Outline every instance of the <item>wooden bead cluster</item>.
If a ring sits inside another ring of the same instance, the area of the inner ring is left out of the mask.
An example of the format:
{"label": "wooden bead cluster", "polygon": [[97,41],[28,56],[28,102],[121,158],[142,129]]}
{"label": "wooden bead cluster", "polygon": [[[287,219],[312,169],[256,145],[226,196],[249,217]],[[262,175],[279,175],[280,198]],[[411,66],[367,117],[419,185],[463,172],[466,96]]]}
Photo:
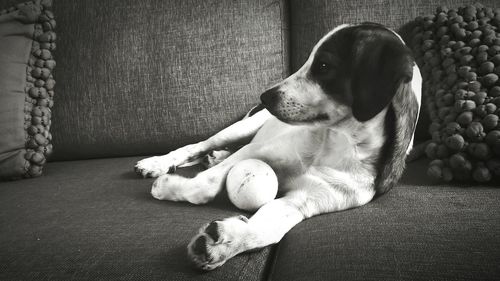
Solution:
{"label": "wooden bead cluster", "polygon": [[34,23],[34,30],[32,47],[28,63],[26,75],[27,82],[25,90],[25,108],[24,106],[25,117],[24,128],[26,132],[25,155],[25,172],[24,177],[33,177],[40,176],[42,172],[42,168],[45,163],[47,158],[52,152],[53,148],[51,143],[52,137],[50,133],[51,119],[51,109],[54,103],[53,101],[55,82],[53,75],[53,71],[56,65],[52,52],[57,48],[55,44],[56,36],[54,29],[56,25],[53,14],[49,9],[52,5],[51,1],[43,0],[34,0],[34,1],[21,4],[8,10],[0,11],[0,13],[16,13],[18,20],[27,23]]}
{"label": "wooden bead cluster", "polygon": [[429,176],[445,181],[452,180],[486,182],[500,179],[500,60],[500,9],[493,9],[476,4],[461,7],[457,10],[439,7],[433,16],[418,18],[411,35],[411,44],[423,77],[423,92],[425,104],[431,119],[429,129],[432,139],[427,145],[425,151],[431,161],[427,171]]}

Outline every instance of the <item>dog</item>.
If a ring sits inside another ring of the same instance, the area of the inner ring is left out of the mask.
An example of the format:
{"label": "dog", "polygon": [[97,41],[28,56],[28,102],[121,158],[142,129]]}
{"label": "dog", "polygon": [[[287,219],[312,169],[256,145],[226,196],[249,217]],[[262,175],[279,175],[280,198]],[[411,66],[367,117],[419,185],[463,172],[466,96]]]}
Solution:
{"label": "dog", "polygon": [[[251,158],[262,160],[272,167],[279,180],[279,197],[263,206],[251,217],[240,216],[214,221],[203,226],[188,245],[188,255],[199,269],[212,270],[222,265],[230,258],[243,252],[264,247],[279,242],[288,231],[301,221],[316,215],[359,207],[389,190],[401,177],[405,164],[405,158],[411,149],[420,107],[422,78],[409,49],[399,35],[384,26],[373,23],[364,23],[356,25],[341,25],[326,34],[315,46],[306,62],[299,70],[261,95],[261,104],[246,117],[204,141],[183,147],[164,155],[141,160],[135,165],[136,172],[144,176],[157,177],[151,191],[153,197],[160,200],[185,201],[203,205],[213,199],[225,186],[225,179],[231,167],[240,161]],[[173,174],[176,168],[198,162],[207,156],[210,168],[199,173],[192,179]]]}

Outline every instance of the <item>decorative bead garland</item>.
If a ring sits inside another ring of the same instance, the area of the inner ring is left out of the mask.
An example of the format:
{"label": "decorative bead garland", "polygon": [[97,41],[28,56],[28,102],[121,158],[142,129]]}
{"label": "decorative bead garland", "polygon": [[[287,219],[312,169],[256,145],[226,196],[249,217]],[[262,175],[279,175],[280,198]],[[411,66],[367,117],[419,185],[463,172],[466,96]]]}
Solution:
{"label": "decorative bead garland", "polygon": [[28,63],[26,75],[27,82],[25,90],[25,107],[24,105],[25,119],[24,128],[26,133],[25,154],[25,172],[24,177],[33,177],[40,176],[42,172],[42,167],[45,163],[47,158],[52,152],[53,147],[51,143],[52,137],[50,133],[51,119],[51,109],[54,103],[53,101],[55,81],[53,77],[53,71],[56,65],[52,52],[56,47],[55,43],[56,37],[54,30],[56,26],[53,13],[49,9],[52,5],[52,1],[47,1],[36,0],[24,3],[9,9],[0,11],[0,15],[8,13],[18,13],[20,21],[28,23],[35,23],[35,30],[33,36],[33,42],[31,52]]}

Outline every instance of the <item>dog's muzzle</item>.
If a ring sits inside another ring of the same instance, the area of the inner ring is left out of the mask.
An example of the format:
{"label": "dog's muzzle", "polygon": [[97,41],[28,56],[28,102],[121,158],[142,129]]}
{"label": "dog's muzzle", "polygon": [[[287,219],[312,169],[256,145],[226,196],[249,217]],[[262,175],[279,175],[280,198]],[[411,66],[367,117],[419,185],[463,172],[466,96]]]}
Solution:
{"label": "dog's muzzle", "polygon": [[279,89],[278,87],[274,87],[261,94],[260,98],[262,103],[268,110],[272,110],[276,107],[280,100],[280,96],[282,93]]}

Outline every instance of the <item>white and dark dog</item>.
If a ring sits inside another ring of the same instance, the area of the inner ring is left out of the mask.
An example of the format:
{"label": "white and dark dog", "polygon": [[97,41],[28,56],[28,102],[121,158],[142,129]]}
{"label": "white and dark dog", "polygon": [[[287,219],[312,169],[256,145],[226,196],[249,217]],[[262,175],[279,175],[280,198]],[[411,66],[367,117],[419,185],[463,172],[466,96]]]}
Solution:
{"label": "white and dark dog", "polygon": [[[161,200],[186,201],[200,205],[211,200],[224,188],[226,176],[233,165],[245,159],[253,158],[266,161],[278,175],[280,197],[264,205],[249,219],[243,216],[214,221],[204,226],[188,245],[188,254],[197,266],[208,271],[222,265],[230,258],[242,252],[277,243],[290,229],[303,220],[316,215],[362,206],[390,189],[401,177],[405,164],[405,158],[412,146],[414,131],[419,113],[421,89],[421,76],[408,48],[396,33],[378,24],[364,23],[359,25],[342,25],[331,31],[317,43],[305,64],[296,72],[261,95],[262,105],[245,118],[204,141],[177,149],[166,155],[144,159],[135,164],[136,171],[144,176],[158,177],[152,188],[152,196]],[[177,168],[208,155],[212,167],[190,179],[171,173]],[[234,153],[218,151],[229,147],[237,148]]]}

